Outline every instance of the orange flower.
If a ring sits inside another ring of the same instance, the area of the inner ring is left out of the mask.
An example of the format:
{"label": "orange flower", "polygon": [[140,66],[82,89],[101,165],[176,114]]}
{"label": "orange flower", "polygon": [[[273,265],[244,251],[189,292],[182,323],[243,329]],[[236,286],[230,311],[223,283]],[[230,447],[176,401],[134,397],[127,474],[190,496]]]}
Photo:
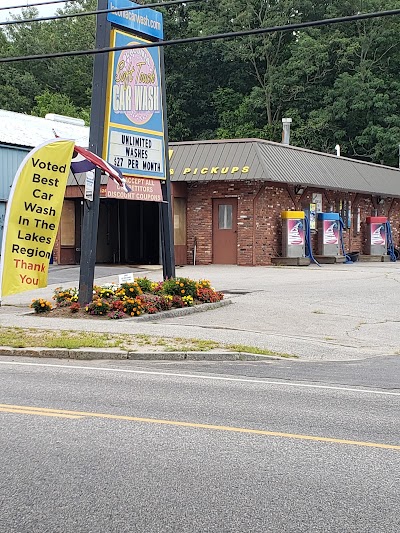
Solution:
{"label": "orange flower", "polygon": [[182,289],[181,292],[183,295],[185,292],[185,290]]}

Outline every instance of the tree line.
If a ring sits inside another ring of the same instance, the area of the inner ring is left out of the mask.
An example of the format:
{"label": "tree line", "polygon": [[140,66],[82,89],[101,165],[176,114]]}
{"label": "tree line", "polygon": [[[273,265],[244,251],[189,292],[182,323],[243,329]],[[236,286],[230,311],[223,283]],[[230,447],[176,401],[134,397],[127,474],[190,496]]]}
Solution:
{"label": "tree line", "polygon": [[[257,138],[281,141],[281,117],[292,117],[291,144],[333,154],[336,143],[340,145],[342,155],[397,167],[400,138],[400,17],[393,16],[289,32],[277,32],[263,35],[166,47],[165,54],[168,124],[170,141],[230,138]],[[400,0],[237,0],[204,0],[196,3],[162,8],[164,15],[165,39],[172,39],[274,26],[400,8]],[[0,108],[41,116],[49,112],[81,117],[89,122],[93,56],[81,56],[0,65]],[[11,56],[93,48],[95,39],[95,17],[91,16],[5,26],[0,32],[0,56]],[[78,0],[57,12],[70,13],[96,9],[96,0]],[[23,18],[38,17],[38,11],[33,7],[23,11]]]}

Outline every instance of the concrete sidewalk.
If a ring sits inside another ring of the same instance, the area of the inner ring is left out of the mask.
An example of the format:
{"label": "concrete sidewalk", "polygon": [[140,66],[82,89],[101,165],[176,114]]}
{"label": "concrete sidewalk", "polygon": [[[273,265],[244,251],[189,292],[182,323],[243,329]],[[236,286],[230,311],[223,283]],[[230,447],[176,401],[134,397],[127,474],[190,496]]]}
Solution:
{"label": "concrete sidewalk", "polygon": [[[336,360],[355,359],[400,353],[400,321],[399,317],[400,263],[362,263],[300,267],[245,267],[217,265],[201,266],[188,266],[177,268],[176,275],[199,279],[208,278],[215,288],[222,291],[233,301],[232,305],[193,315],[165,318],[161,316],[151,322],[140,322],[130,318],[118,321],[86,319],[54,319],[33,314],[28,310],[31,300],[38,297],[51,298],[55,287],[73,287],[78,285],[79,267],[53,267],[49,276],[50,285],[46,288],[5,298],[0,311],[0,325],[39,328],[124,333],[144,333],[155,336],[206,339],[228,344],[243,344],[296,355],[305,360]],[[146,276],[154,280],[162,280],[162,269],[158,267],[100,266],[96,268],[96,283],[118,282],[118,274],[132,271],[136,277]]]}

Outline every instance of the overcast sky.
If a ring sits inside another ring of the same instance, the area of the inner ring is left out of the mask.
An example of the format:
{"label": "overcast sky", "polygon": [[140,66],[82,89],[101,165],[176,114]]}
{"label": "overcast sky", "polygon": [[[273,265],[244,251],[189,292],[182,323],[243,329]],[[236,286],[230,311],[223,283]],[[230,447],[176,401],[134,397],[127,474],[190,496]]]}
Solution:
{"label": "overcast sky", "polygon": [[[2,0],[0,3],[1,7],[10,7],[23,5],[27,6],[46,0]],[[55,4],[50,4],[47,6],[36,6],[39,10],[41,16],[50,16],[55,14],[56,9],[64,7],[64,3],[57,3]],[[14,9],[9,11],[7,9],[0,11],[0,21],[4,21],[10,18],[10,14],[20,14],[21,10]]]}

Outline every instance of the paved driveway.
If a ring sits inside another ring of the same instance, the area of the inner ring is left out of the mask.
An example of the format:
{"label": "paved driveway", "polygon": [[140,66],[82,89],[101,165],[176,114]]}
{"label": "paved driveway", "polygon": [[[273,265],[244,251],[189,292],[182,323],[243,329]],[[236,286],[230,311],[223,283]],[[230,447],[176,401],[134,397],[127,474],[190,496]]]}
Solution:
{"label": "paved driveway", "polygon": [[[5,298],[0,313],[0,325],[16,325],[16,316],[23,314],[23,326],[28,327],[45,327],[133,333],[138,332],[164,336],[190,337],[212,339],[222,342],[257,346],[296,355],[305,360],[332,360],[355,359],[400,353],[400,320],[399,316],[400,278],[400,262],[394,263],[357,263],[346,265],[331,265],[303,267],[246,267],[213,265],[178,267],[176,274],[197,279],[209,278],[216,289],[224,291],[233,304],[213,311],[176,318],[162,319],[149,323],[137,322],[133,320],[113,321],[78,320],[72,319],[54,321],[25,313],[32,298],[40,296],[51,297],[55,286],[69,287],[78,285],[79,267],[51,267],[48,288]],[[131,271],[136,275],[162,280],[162,269],[154,267],[100,266],[96,268],[96,282],[118,281],[118,274]]]}

